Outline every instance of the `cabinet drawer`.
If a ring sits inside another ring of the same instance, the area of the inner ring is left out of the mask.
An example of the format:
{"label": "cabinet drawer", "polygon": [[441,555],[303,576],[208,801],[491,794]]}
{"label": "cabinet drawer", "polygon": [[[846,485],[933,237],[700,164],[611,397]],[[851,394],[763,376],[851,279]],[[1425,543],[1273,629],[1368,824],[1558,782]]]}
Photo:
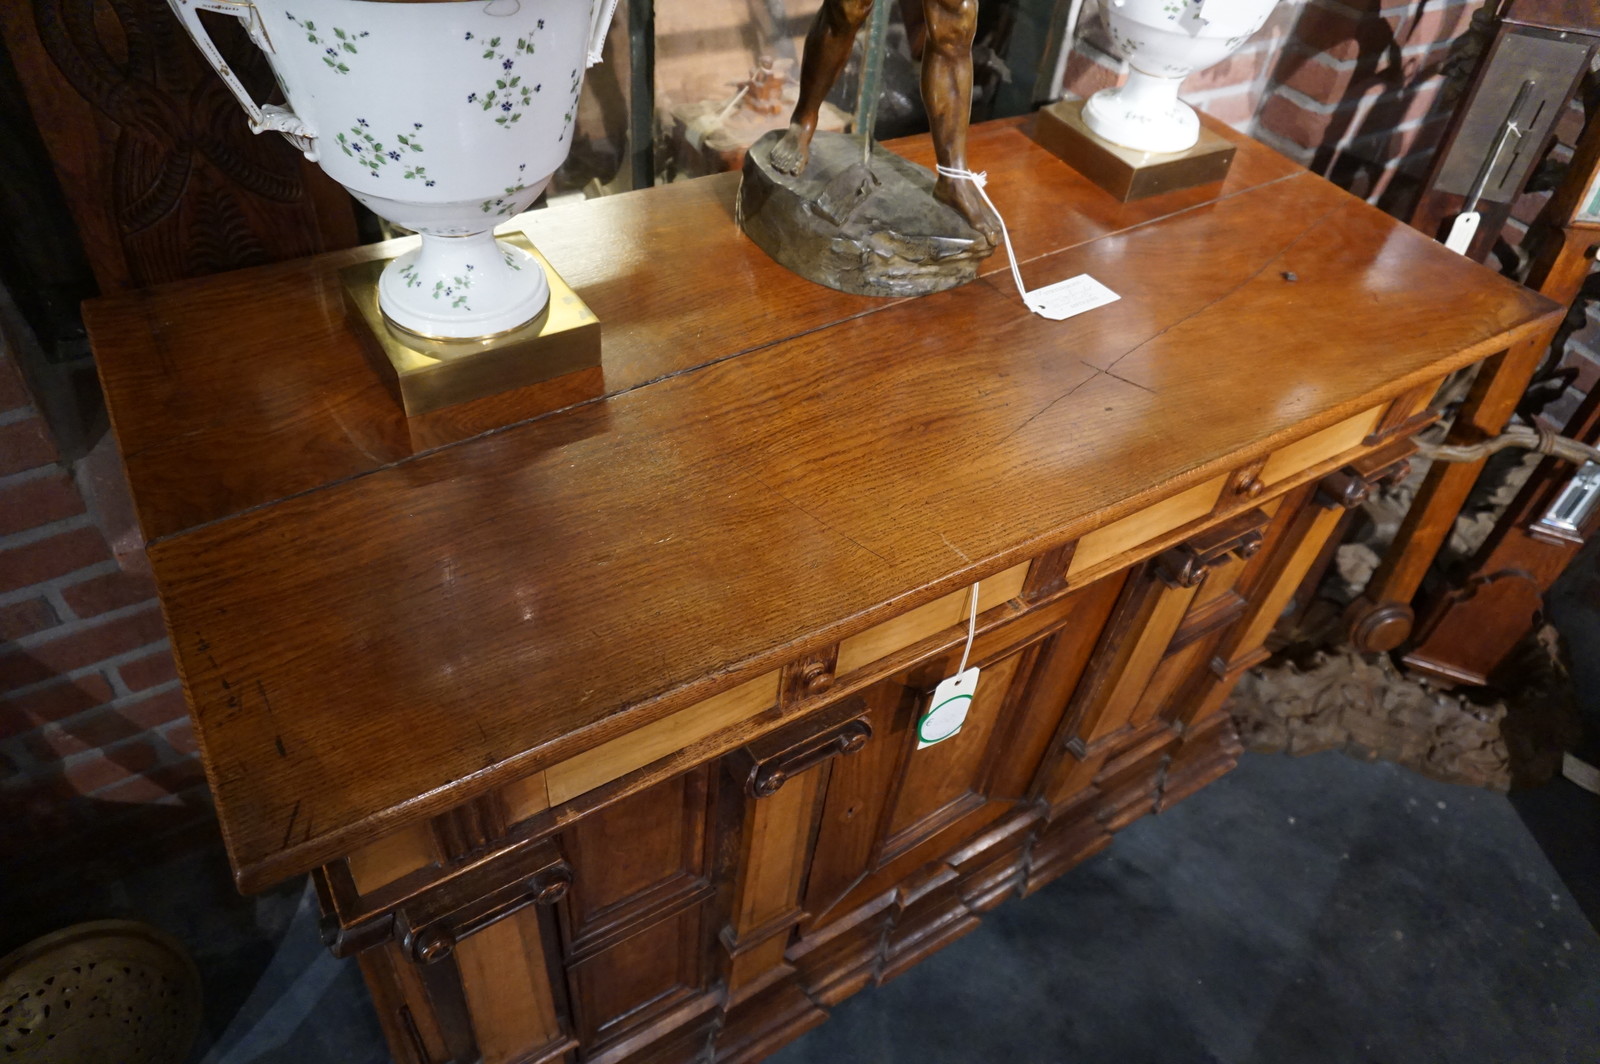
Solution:
{"label": "cabinet drawer", "polygon": [[[965,622],[970,605],[968,588],[963,588],[843,640],[839,647],[836,672],[843,676],[954,625]],[[1030,563],[1024,562],[982,581],[980,585],[979,608],[981,612],[1014,598],[1021,593]]]}
{"label": "cabinet drawer", "polygon": [[1271,486],[1315,465],[1360,446],[1377,425],[1384,411],[1382,405],[1363,412],[1279,449],[1270,456],[1259,474],[1259,479],[1264,485]]}

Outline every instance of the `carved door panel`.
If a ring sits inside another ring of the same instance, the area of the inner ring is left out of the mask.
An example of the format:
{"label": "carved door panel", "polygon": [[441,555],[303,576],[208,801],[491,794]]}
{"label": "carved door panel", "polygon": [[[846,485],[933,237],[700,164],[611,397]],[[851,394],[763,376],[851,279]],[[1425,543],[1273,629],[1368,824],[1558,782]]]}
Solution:
{"label": "carved door panel", "polygon": [[1271,514],[1255,508],[1199,534],[1133,570],[1064,718],[1060,757],[1048,774],[1042,791],[1055,813],[1077,806],[1081,823],[1045,841],[1041,865],[1055,865],[1093,850],[1114,831],[1151,808],[1161,787],[1163,770],[1182,738],[1161,711],[1205,664],[1200,656],[1211,638],[1243,617],[1247,604],[1233,589],[1257,558]]}
{"label": "carved door panel", "polygon": [[965,724],[957,735],[928,749],[916,750],[915,726],[932,690],[903,675],[880,683],[865,693],[874,740],[862,755],[837,765],[824,804],[805,905],[813,926],[821,926],[895,884],[904,873],[935,858],[959,841],[954,831],[948,841],[942,837],[950,828],[970,833],[1004,812],[1004,801],[991,801],[986,774],[997,752],[998,737],[1008,733],[1002,718],[1013,700],[1013,678],[1032,650],[1024,650],[984,667]]}
{"label": "carved door panel", "polygon": [[[1376,485],[1401,479],[1409,468],[1408,456],[1415,448],[1405,440],[1366,455],[1337,471],[1284,497],[1266,534],[1266,549],[1238,578],[1238,596],[1245,604],[1236,621],[1210,638],[1204,654],[1205,668],[1198,669],[1173,699],[1168,714],[1187,734],[1214,728],[1225,721],[1224,703],[1241,673],[1269,657],[1268,639],[1339,527],[1345,512],[1359,505]],[[1207,781],[1199,779],[1191,790]]]}
{"label": "carved door panel", "polygon": [[1103,623],[1120,580],[1112,577],[1075,593],[1052,609],[1059,610],[1054,627],[1020,647],[1001,639],[977,641],[972,660],[983,668],[966,721],[957,736],[930,747],[917,750],[916,725],[935,684],[958,669],[959,648],[888,679],[862,693],[874,738],[859,755],[840,761],[833,769],[822,805],[803,905],[809,916],[806,932],[827,926],[973,838],[1027,801],[1032,783],[1045,756],[1082,659],[1055,649],[1063,641],[1074,646],[1091,639]]}
{"label": "carved door panel", "polygon": [[572,868],[572,886],[559,906],[560,948],[573,1007],[574,1033],[584,1048],[584,1059],[609,1058],[605,1050],[648,1029],[650,1039],[688,1023],[711,1008],[707,957],[715,930],[708,910],[715,891],[712,865],[716,778],[708,766],[666,780],[586,817],[560,834],[560,845]]}

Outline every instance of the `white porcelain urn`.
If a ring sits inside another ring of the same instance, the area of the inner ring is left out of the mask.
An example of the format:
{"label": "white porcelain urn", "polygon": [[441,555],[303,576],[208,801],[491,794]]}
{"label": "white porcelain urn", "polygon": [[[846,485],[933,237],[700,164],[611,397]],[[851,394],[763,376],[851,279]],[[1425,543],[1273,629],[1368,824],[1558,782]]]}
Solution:
{"label": "white porcelain urn", "polygon": [[[549,286],[537,261],[525,251],[493,239],[493,226],[532,204],[569,152],[583,71],[598,58],[615,0],[168,0],[191,36],[239,100],[255,132],[277,130],[376,214],[422,234],[421,246],[388,263],[379,280],[379,307],[394,324],[431,339],[482,338],[518,328],[538,316],[549,300]],[[228,68],[200,22],[201,9],[239,17],[269,60],[289,106],[258,106]]]}
{"label": "white porcelain urn", "polygon": [[1110,142],[1140,151],[1177,152],[1191,148],[1199,139],[1199,121],[1192,108],[1177,99],[1182,79],[1227,57],[1264,24],[1278,0],[1103,0],[1102,9],[1116,52],[1130,64],[1129,78],[1122,86],[1097,92],[1084,104],[1083,119],[1088,128]]}

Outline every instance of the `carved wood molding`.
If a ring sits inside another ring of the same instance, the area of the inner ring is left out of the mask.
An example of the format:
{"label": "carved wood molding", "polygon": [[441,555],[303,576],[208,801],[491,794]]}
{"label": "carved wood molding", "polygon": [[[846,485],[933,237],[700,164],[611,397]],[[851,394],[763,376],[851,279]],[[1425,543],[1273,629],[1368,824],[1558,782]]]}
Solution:
{"label": "carved wood molding", "polygon": [[1030,566],[1022,592],[1022,599],[1032,602],[1063,590],[1067,583],[1067,572],[1077,547],[1077,540],[1072,540],[1035,558]]}
{"label": "carved wood molding", "polygon": [[503,794],[498,791],[492,791],[457,806],[434,818],[431,823],[433,833],[442,853],[449,859],[461,858],[483,849],[504,838],[509,830],[509,816]]}
{"label": "carved wood molding", "polygon": [[835,757],[851,754],[861,750],[874,733],[864,716],[868,707],[861,697],[852,697],[813,716],[770,734],[730,755],[733,771],[749,797],[758,799],[772,796],[790,779]]}
{"label": "carved wood molding", "polygon": [[1247,559],[1259,551],[1263,543],[1263,533],[1270,521],[1268,515],[1258,508],[1253,508],[1193,536],[1158,555],[1153,561],[1153,573],[1170,588],[1192,588],[1198,586],[1210,570],[1230,557]]}
{"label": "carved wood molding", "polygon": [[1235,471],[1218,502],[1218,509],[1231,505],[1240,499],[1251,500],[1258,498],[1265,492],[1266,484],[1259,478],[1268,460],[1264,457],[1239,468]]}
{"label": "carved wood molding", "polygon": [[1378,486],[1398,484],[1410,473],[1410,459],[1417,447],[1410,439],[1401,439],[1361,457],[1338,470],[1325,476],[1319,481],[1315,497],[1317,504],[1328,509],[1339,508],[1350,510],[1364,503]]}
{"label": "carved wood molding", "polygon": [[521,842],[483,855],[477,860],[426,884],[376,892],[365,910],[355,911],[356,902],[323,870],[314,877],[324,913],[323,939],[335,956],[346,957],[393,940],[412,961],[430,964],[450,955],[459,940],[531,904],[553,904],[565,896],[572,882],[572,870],[552,840]]}
{"label": "carved wood molding", "polygon": [[807,699],[823,693],[833,686],[837,661],[838,645],[834,644],[790,663],[783,670],[780,682],[779,705],[781,711]]}
{"label": "carved wood molding", "polygon": [[1184,618],[1167,649],[1169,655],[1228,626],[1243,616],[1248,607],[1248,601],[1235,590],[1231,589],[1218,595],[1209,602],[1192,610]]}

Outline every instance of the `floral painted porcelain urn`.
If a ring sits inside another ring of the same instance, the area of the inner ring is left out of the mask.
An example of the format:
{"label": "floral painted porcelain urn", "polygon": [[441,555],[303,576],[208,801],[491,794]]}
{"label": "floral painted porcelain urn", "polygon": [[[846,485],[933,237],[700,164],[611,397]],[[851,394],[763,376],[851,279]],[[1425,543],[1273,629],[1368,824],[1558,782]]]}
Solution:
{"label": "floral painted porcelain urn", "polygon": [[1141,151],[1167,153],[1186,151],[1198,142],[1200,127],[1195,111],[1177,99],[1179,87],[1187,74],[1222,61],[1262,27],[1278,0],[1105,0],[1103,10],[1116,52],[1130,64],[1128,79],[1121,87],[1096,92],[1083,107],[1083,124],[1110,143]]}
{"label": "floral painted porcelain urn", "polygon": [[[540,264],[528,252],[493,238],[493,226],[532,205],[568,153],[583,72],[598,56],[615,0],[168,0],[191,36],[238,99],[255,131],[279,131],[374,213],[422,235],[421,245],[390,262],[378,280],[378,306],[392,323],[430,340],[478,339],[514,330],[538,317],[548,302],[550,289]],[[200,22],[201,9],[240,17],[255,44],[266,52],[289,106],[258,106],[228,68]]]}

